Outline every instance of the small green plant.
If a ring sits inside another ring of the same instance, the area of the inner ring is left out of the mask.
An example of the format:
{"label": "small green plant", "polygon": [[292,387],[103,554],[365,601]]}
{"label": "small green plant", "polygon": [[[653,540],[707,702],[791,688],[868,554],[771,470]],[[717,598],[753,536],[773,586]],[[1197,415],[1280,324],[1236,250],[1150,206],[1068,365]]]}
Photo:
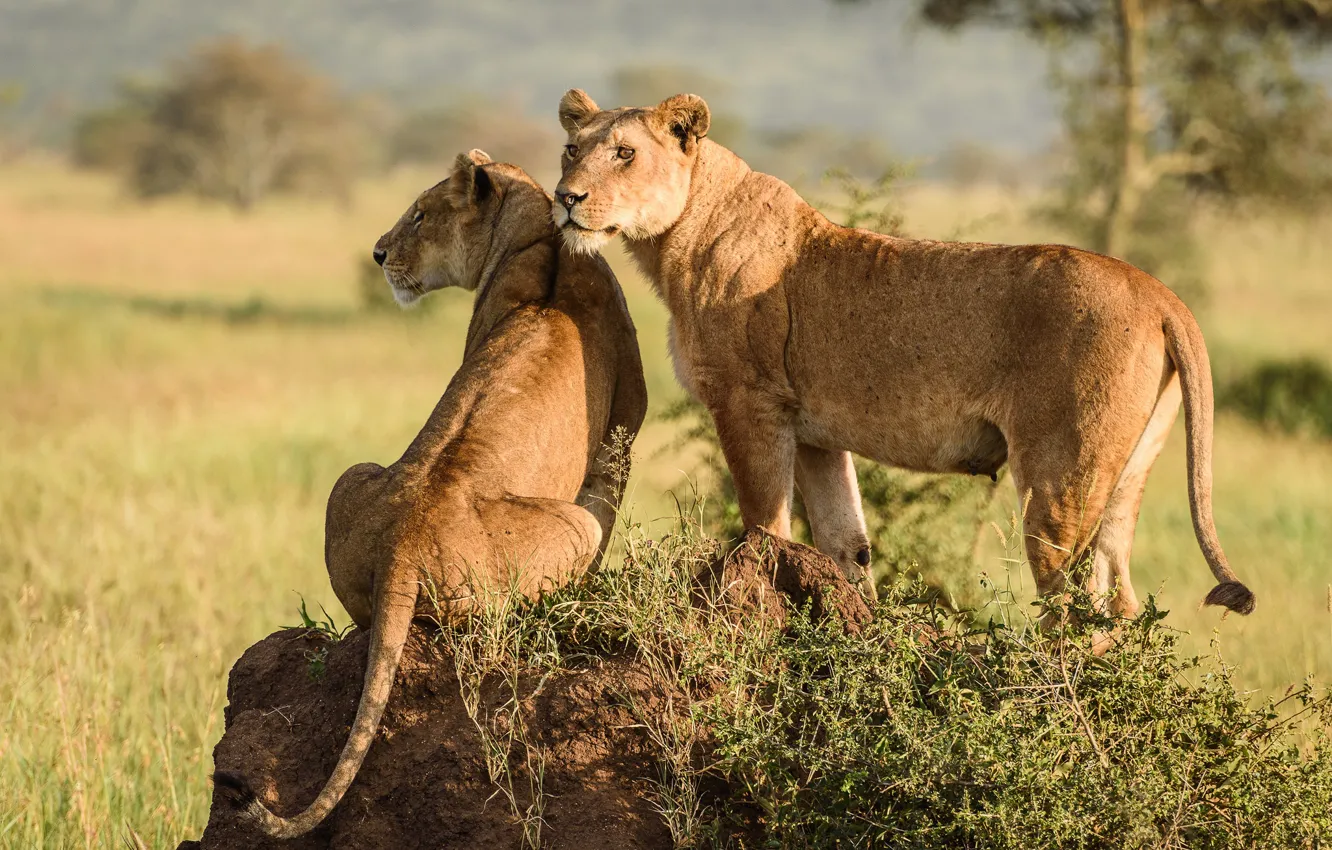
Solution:
{"label": "small green plant", "polygon": [[321,604],[320,609],[323,619],[316,620],[309,614],[306,601],[303,595],[298,593],[300,600],[298,611],[301,622],[296,625],[286,626],[282,628],[300,629],[317,634],[330,642],[336,643],[345,637],[356,626],[352,621],[340,627],[335,624],[332,617]]}
{"label": "small green plant", "polygon": [[328,647],[326,643],[313,650],[305,650],[304,655],[308,663],[307,673],[312,681],[321,681],[326,673],[326,663],[328,655]]}
{"label": "small green plant", "polygon": [[911,173],[910,165],[892,165],[873,181],[863,181],[844,169],[832,168],[825,174],[824,183],[834,187],[837,198],[822,205],[830,217],[848,227],[860,228],[895,236],[903,235],[904,218],[896,198],[897,184]]}
{"label": "small green plant", "polygon": [[621,492],[628,482],[631,470],[633,437],[623,425],[617,425],[609,434],[609,442],[603,445],[603,452],[597,457],[597,462],[615,485]]}
{"label": "small green plant", "polygon": [[283,628],[298,628],[323,639],[324,643],[315,648],[305,650],[304,655],[308,663],[307,673],[313,682],[322,680],[326,672],[326,665],[328,654],[328,643],[336,643],[346,636],[355,626],[350,622],[341,627],[336,626],[331,616],[321,604],[320,609],[323,619],[314,619],[308,611],[306,600],[302,594],[298,594],[300,601],[298,612],[301,621],[299,625],[286,626]]}
{"label": "small green plant", "polygon": [[[932,608],[903,605],[908,587],[889,594],[872,625],[858,634],[797,617],[786,642],[776,644],[783,675],[753,679],[754,707],[741,713],[720,702],[709,708],[722,769],[742,784],[771,819],[769,828],[791,846],[1027,847],[1130,848],[1318,847],[1332,837],[1332,745],[1327,736],[1332,702],[1307,684],[1292,689],[1285,698],[1254,707],[1232,685],[1228,668],[1175,655],[1176,634],[1162,624],[1163,614],[1150,599],[1142,617],[1117,624],[1118,640],[1103,657],[1091,654],[1088,629],[1106,625],[1085,600],[1046,600],[1074,623],[1051,634],[994,626],[978,632]],[[1311,716],[1321,729],[1306,739],[1292,730]]]}

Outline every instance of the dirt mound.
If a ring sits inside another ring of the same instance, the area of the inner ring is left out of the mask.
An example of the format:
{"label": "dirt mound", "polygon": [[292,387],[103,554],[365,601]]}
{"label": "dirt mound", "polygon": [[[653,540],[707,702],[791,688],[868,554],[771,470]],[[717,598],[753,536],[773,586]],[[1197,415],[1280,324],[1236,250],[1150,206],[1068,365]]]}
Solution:
{"label": "dirt mound", "polygon": [[[516,683],[488,679],[480,686],[480,718],[491,717],[516,694],[528,746],[506,743],[515,807],[492,780],[481,735],[467,710],[454,661],[419,628],[408,641],[380,732],[348,793],[319,828],[298,840],[272,840],[241,820],[236,809],[216,791],[203,839],[181,843],[180,850],[192,848],[506,848],[523,846],[524,825],[515,810],[527,812],[539,796],[543,848],[671,848],[671,835],[656,806],[661,755],[641,720],[679,697],[627,655],[594,659],[581,669],[521,674]],[[308,805],[330,775],[351,727],[361,690],[369,636],[356,632],[336,644],[301,630],[284,630],[247,649],[230,673],[224,735],[214,750],[215,769],[251,777],[262,800],[278,814],[290,816]],[[812,604],[816,612],[835,611],[854,624],[868,619],[869,611],[832,562],[811,549],[751,532],[736,550],[700,575],[698,597],[718,595],[781,628],[789,604]],[[531,793],[532,768],[526,754],[542,752],[540,794]],[[727,793],[720,782],[712,794]]]}
{"label": "dirt mound", "polygon": [[773,537],[757,529],[750,529],[729,555],[716,561],[699,576],[696,600],[702,601],[704,594],[720,597],[736,617],[765,617],[780,628],[785,625],[790,605],[801,607],[809,603],[814,617],[836,616],[854,630],[871,618],[870,611],[861,593],[845,579],[835,562],[811,547]]}

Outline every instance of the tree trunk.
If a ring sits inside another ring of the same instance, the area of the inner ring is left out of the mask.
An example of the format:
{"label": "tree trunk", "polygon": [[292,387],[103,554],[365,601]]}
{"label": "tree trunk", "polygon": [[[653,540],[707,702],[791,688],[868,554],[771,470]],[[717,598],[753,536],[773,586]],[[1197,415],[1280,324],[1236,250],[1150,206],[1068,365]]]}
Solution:
{"label": "tree trunk", "polygon": [[1142,100],[1142,68],[1145,49],[1145,24],[1140,0],[1117,0],[1117,57],[1121,114],[1119,166],[1106,213],[1104,233],[1099,249],[1109,255],[1123,258],[1129,248],[1133,227],[1141,202],[1147,163],[1147,137],[1150,131],[1150,122]]}

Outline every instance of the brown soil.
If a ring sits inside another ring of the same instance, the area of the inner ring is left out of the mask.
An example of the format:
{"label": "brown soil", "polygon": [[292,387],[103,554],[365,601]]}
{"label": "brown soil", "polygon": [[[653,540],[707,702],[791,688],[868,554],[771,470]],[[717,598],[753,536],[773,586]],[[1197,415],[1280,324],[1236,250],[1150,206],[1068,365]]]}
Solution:
{"label": "brown soil", "polygon": [[[180,850],[234,848],[309,848],[510,848],[523,846],[523,829],[510,803],[489,777],[477,728],[463,706],[455,663],[418,628],[408,642],[380,732],[349,791],[321,826],[299,840],[272,840],[241,820],[235,806],[215,791],[209,822],[201,840],[181,843]],[[679,699],[629,656],[609,656],[577,669],[521,675],[517,690],[529,742],[544,755],[542,848],[671,848],[673,839],[655,804],[661,754],[640,722]],[[336,644],[297,629],[272,634],[247,650],[230,672],[224,734],[214,751],[215,769],[251,777],[262,800],[279,815],[294,815],[314,798],[331,772],[355,714],[366,657],[368,637],[358,631]],[[722,599],[781,629],[790,602],[811,604],[816,614],[833,611],[853,625],[869,618],[869,611],[832,562],[811,549],[751,532],[734,552],[700,575],[698,599]],[[519,808],[531,805],[523,745],[510,749],[510,765]],[[497,679],[481,686],[483,720],[510,699],[510,685]],[[727,793],[723,782],[707,789],[713,796]]]}
{"label": "brown soil", "polygon": [[757,529],[750,529],[729,555],[716,561],[699,576],[695,598],[697,605],[707,599],[720,599],[730,615],[758,621],[770,621],[780,628],[785,626],[790,606],[810,605],[813,617],[820,618],[832,613],[854,630],[870,619],[870,611],[860,592],[845,579],[835,562],[811,547],[775,538]]}

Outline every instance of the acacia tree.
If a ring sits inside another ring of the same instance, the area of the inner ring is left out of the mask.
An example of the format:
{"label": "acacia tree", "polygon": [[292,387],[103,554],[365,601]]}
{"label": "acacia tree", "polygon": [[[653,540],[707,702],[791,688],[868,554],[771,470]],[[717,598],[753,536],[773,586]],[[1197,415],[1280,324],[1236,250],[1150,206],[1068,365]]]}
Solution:
{"label": "acacia tree", "polygon": [[1052,212],[1091,248],[1127,259],[1154,271],[1178,253],[1187,220],[1187,201],[1202,192],[1227,198],[1304,205],[1324,203],[1332,194],[1332,115],[1326,94],[1302,60],[1332,37],[1332,0],[920,0],[919,17],[927,24],[949,30],[975,24],[1023,31],[1050,50],[1052,84],[1063,100],[1063,115],[1073,162]]}
{"label": "acacia tree", "polygon": [[252,47],[230,39],[202,46],[176,67],[168,84],[154,95],[146,116],[146,140],[135,152],[131,180],[137,191],[146,196],[189,191],[224,201],[244,211],[275,190],[318,189],[344,195],[359,154],[347,106],[325,81],[275,47]]}

